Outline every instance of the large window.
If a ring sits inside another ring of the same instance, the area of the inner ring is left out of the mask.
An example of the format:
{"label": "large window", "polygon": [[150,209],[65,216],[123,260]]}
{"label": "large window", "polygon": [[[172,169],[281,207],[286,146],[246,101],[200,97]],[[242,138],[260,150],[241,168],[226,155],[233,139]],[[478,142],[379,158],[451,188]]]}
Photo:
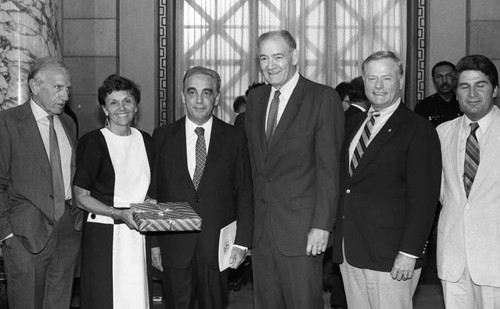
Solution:
{"label": "large window", "polygon": [[294,0],[175,0],[175,31],[175,90],[176,104],[174,109],[175,119],[182,117],[185,112],[180,100],[180,90],[182,86],[182,77],[187,68],[197,65],[207,66],[218,71],[222,79],[221,103],[215,112],[218,117],[231,124],[235,116],[232,110],[232,103],[235,97],[244,93],[248,86],[254,82],[263,81],[257,59],[256,39],[260,34],[270,30],[288,29],[297,40],[299,52],[299,72],[309,79],[335,87],[340,81],[348,81],[360,74],[360,65],[363,59],[373,52],[379,50],[393,50],[405,61],[406,51],[406,26],[407,0]]}

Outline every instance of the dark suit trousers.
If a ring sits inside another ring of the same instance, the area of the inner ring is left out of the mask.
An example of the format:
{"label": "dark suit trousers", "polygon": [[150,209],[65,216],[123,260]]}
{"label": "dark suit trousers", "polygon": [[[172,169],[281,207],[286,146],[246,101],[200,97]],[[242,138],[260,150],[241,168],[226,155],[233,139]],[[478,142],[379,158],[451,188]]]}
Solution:
{"label": "dark suit trousers", "polygon": [[[204,257],[203,251],[198,240],[197,247],[193,259],[186,269],[179,269],[163,266],[163,288],[167,304],[166,309],[192,309],[196,308],[205,309],[221,309],[226,307],[228,302],[229,284],[229,274],[228,269],[221,273],[218,268],[214,269],[210,268]],[[162,255],[171,254],[175,254],[175,252],[162,252]],[[197,308],[194,303],[198,304]]]}
{"label": "dark suit trousers", "polygon": [[269,224],[267,223],[260,241],[252,251],[252,259],[254,279],[254,309],[279,309],[283,308],[292,309],[320,309],[324,308],[322,293],[322,282],[323,274],[322,267],[323,255],[314,257],[305,255],[306,247],[304,246],[304,256],[285,256],[278,250]]}
{"label": "dark suit trousers", "polygon": [[65,213],[56,224],[53,232],[49,239],[45,248],[38,254],[29,253],[16,236],[9,239],[2,246],[5,262],[5,270],[6,270],[9,307],[26,309],[47,308],[69,308],[75,269],[80,247],[81,233],[76,231],[73,226],[73,220],[69,207],[66,207]]}

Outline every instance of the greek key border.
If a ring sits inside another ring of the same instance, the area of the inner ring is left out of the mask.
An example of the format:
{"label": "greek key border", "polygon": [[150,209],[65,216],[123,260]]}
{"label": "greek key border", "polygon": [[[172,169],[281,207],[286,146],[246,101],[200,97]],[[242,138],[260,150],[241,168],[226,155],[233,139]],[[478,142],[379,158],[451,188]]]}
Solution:
{"label": "greek key border", "polygon": [[159,119],[159,125],[162,126],[167,124],[167,57],[166,59],[167,51],[167,37],[166,39],[167,31],[167,0],[159,0],[158,15],[158,65],[159,63],[158,71],[158,75],[159,107],[158,115]]}
{"label": "greek key border", "polygon": [[418,0],[417,17],[417,75],[417,100],[422,100],[425,96],[425,86],[426,56],[425,52],[426,42],[426,0]]}

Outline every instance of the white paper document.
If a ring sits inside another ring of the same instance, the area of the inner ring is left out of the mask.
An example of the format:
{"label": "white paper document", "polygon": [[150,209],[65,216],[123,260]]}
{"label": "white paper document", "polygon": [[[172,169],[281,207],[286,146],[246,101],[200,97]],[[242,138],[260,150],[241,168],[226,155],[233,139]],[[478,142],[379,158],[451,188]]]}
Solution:
{"label": "white paper document", "polygon": [[236,224],[236,220],[221,229],[220,233],[219,242],[219,255],[218,253],[219,268],[221,272],[230,267],[229,260],[230,256],[234,243],[236,235],[237,225]]}

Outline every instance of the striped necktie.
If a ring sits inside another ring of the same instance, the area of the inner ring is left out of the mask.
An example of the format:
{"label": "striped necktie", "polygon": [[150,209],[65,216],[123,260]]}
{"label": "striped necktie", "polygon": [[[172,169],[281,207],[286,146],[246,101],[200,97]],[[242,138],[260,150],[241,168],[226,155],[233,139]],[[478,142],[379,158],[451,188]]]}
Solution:
{"label": "striped necktie", "polygon": [[470,134],[467,139],[466,144],[465,158],[464,165],[464,187],[466,192],[466,196],[468,197],[476,174],[480,159],[480,152],[478,140],[476,136],[476,132],[479,127],[478,123],[475,122],[470,124]]}
{"label": "striped necktie", "polygon": [[193,177],[193,183],[197,191],[205,166],[207,153],[206,152],[206,145],[204,135],[204,127],[197,127],[194,132],[198,135],[195,148],[195,154],[196,162],[195,169]]}
{"label": "striped necktie", "polygon": [[351,176],[358,165],[364,153],[370,142],[371,132],[373,128],[375,121],[376,117],[380,116],[380,112],[376,111],[369,112],[369,119],[363,129],[361,136],[353,154],[350,164],[349,169],[349,175]]}

